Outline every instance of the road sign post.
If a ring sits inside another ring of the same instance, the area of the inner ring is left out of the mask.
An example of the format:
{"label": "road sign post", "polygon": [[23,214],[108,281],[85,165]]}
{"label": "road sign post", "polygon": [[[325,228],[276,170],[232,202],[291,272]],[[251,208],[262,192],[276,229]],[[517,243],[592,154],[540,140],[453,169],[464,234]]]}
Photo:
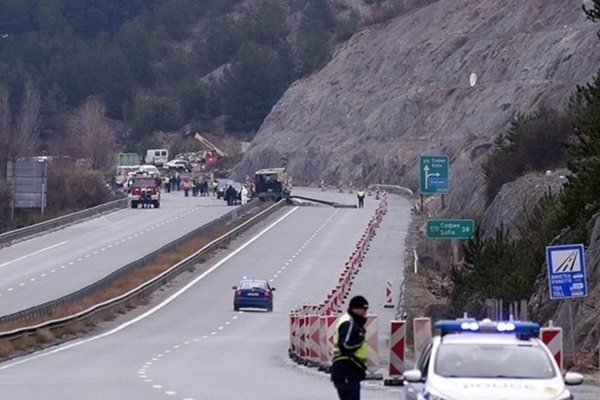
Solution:
{"label": "road sign post", "polygon": [[449,189],[449,160],[448,156],[442,155],[424,155],[420,157],[419,172],[420,194],[441,194],[448,193]]}
{"label": "road sign post", "polygon": [[568,299],[587,296],[587,289],[584,248],[581,243],[576,245],[550,246],[546,248],[546,257],[548,270],[549,288],[550,299]]}
{"label": "road sign post", "polygon": [[[588,293],[586,275],[584,246],[580,244],[574,245],[550,246],[546,247],[546,258],[548,270],[549,290],[550,299],[560,299],[567,300],[582,297],[586,297]],[[572,302],[570,300],[569,306],[571,353],[574,358],[576,356]]]}
{"label": "road sign post", "polygon": [[428,219],[426,227],[426,234],[428,238],[437,239],[469,239],[473,237],[475,228],[474,220],[470,219]]}

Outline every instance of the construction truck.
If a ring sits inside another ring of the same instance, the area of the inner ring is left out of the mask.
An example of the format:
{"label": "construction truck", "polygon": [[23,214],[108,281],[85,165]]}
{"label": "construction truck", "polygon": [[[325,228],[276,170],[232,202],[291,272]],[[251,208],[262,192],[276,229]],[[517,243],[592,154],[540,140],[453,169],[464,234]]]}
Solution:
{"label": "construction truck", "polygon": [[[193,137],[201,143],[208,149],[204,151],[202,158],[202,163],[204,168],[214,166],[220,159],[228,157],[228,154],[215,145],[207,139],[198,133],[195,133]],[[187,132],[184,136],[191,136],[193,132]]]}
{"label": "construction truck", "polygon": [[290,191],[288,185],[288,177],[285,168],[268,168],[259,170],[255,174],[255,194],[261,201],[277,201],[290,196]]}

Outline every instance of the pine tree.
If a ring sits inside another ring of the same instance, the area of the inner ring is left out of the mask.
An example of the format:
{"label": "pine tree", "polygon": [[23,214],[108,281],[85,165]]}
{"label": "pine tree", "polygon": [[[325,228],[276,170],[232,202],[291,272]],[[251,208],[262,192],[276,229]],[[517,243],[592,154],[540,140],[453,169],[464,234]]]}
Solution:
{"label": "pine tree", "polygon": [[600,74],[591,83],[578,87],[571,103],[575,113],[575,121],[574,128],[577,140],[568,148],[573,158],[568,166],[572,174],[568,176],[568,181],[560,195],[560,205],[557,222],[558,226],[571,228],[575,234],[575,238],[587,242],[587,224],[591,217],[600,210],[600,199],[598,195],[600,191]]}

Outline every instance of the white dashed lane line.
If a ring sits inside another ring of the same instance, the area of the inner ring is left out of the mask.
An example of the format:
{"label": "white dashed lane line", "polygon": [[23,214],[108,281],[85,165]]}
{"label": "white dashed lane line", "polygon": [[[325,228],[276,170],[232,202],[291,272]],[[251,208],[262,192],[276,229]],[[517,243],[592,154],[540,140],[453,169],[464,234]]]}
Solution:
{"label": "white dashed lane line", "polygon": [[[114,244],[110,244],[98,250],[93,251],[93,253],[80,257],[75,260],[68,262],[68,265],[73,265],[77,262],[80,262],[91,257],[105,251],[121,244],[126,242],[127,240],[131,240],[138,237],[142,235],[146,232],[156,229],[157,227],[165,225],[165,222],[163,222],[145,230],[128,237],[127,239],[117,240]],[[189,215],[193,212],[195,212],[200,209],[193,209],[178,216],[170,221],[174,221],[179,218],[183,218],[184,216]],[[55,247],[60,246],[68,242],[63,242],[40,251],[39,252],[45,251]],[[57,273],[57,268],[55,268],[51,270],[50,269],[49,273]],[[12,292],[15,288],[8,288],[5,292]],[[58,269],[65,269],[67,265],[61,265]],[[39,277],[45,277],[47,273],[42,273]],[[19,287],[25,286],[25,283],[19,283]],[[32,282],[36,281],[35,277],[30,279],[31,283]],[[0,266],[9,265],[7,263],[0,265]],[[33,255],[38,253],[32,253]],[[28,255],[28,257],[32,255]]]}

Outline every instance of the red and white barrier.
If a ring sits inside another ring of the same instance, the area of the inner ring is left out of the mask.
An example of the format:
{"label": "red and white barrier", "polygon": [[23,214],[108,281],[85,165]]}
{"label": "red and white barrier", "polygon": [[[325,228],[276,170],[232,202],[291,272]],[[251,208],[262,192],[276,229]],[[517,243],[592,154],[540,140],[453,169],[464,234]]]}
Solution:
{"label": "red and white barrier", "polygon": [[367,368],[370,373],[373,374],[378,370],[380,366],[379,359],[379,354],[378,349],[379,345],[378,324],[378,315],[367,315],[367,321],[365,325],[366,333],[366,341],[368,348],[368,353]]}
{"label": "red and white barrier", "polygon": [[290,313],[290,326],[289,349],[289,353],[290,357],[292,357],[297,354],[296,330],[297,328],[297,318],[298,318],[293,309]]}
{"label": "red and white barrier", "polygon": [[[386,212],[387,202],[384,195],[374,215],[345,265],[340,275],[336,286],[327,297],[323,303],[318,306],[310,306],[306,305],[290,313],[290,342],[289,349],[290,357],[298,362],[313,366],[320,365],[324,370],[330,366],[333,352],[333,339],[337,318],[337,313],[341,312],[343,303],[349,294],[355,277],[361,268],[361,264],[369,247],[369,243],[375,235],[376,230]],[[368,361],[367,365],[372,378],[376,377],[375,372],[379,369],[378,336],[377,316],[368,316],[367,327]],[[393,296],[385,303],[393,306]],[[390,295],[392,295],[390,286]]]}
{"label": "red and white barrier", "polygon": [[334,337],[337,319],[337,316],[327,315],[329,316],[321,316],[320,319],[320,363],[323,368],[327,369],[331,366],[332,362],[334,342]]}
{"label": "red and white barrier", "polygon": [[391,321],[390,328],[390,344],[389,367],[389,378],[394,379],[400,379],[405,369],[405,357],[406,335],[406,321],[402,320]]}
{"label": "red and white barrier", "polygon": [[385,296],[386,300],[384,306],[386,308],[394,308],[393,295],[393,288],[391,280],[386,282],[385,292]]}
{"label": "red and white barrier", "polygon": [[300,359],[306,359],[306,331],[305,327],[307,320],[306,315],[299,315],[298,318],[298,355]]}
{"label": "red and white barrier", "polygon": [[413,322],[414,344],[414,348],[415,360],[418,360],[422,352],[431,340],[432,336],[431,319],[426,317],[422,317],[418,318],[414,318]]}
{"label": "red and white barrier", "polygon": [[540,338],[544,344],[548,347],[556,361],[560,369],[563,370],[563,332],[561,327],[550,326],[541,328],[540,333]]}
{"label": "red and white barrier", "polygon": [[320,358],[320,352],[319,329],[319,315],[312,314],[307,317],[307,326],[308,330],[307,337],[307,351],[306,358],[308,362],[311,366],[315,366],[319,364]]}

